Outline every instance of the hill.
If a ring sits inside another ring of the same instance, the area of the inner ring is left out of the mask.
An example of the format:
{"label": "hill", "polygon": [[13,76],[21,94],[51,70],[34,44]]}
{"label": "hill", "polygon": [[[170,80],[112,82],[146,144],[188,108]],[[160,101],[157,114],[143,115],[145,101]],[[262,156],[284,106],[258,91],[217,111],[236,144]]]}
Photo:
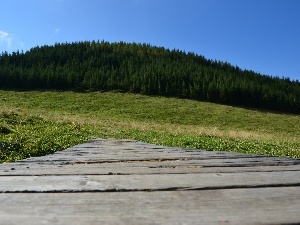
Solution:
{"label": "hill", "polygon": [[36,47],[26,52],[2,53],[0,57],[0,89],[20,89],[35,90],[39,89],[56,90],[96,90],[109,91],[113,90],[150,95],[169,96],[226,104],[267,109],[293,113],[300,113],[300,82],[263,75],[250,70],[243,70],[226,62],[207,59],[203,56],[176,50],[171,50],[146,44],[127,43],[121,42],[117,43],[99,42],[58,43],[53,46]]}
{"label": "hill", "polygon": [[49,92],[45,91],[0,91],[0,163],[20,159],[31,156],[40,156],[64,149],[95,137],[106,138],[117,138],[134,139],[157,144],[210,150],[233,151],[243,153],[300,158],[300,130],[298,125],[300,121],[300,115],[274,113],[268,112],[184,99],[160,97],[151,97],[137,94],[104,92],[91,92],[85,93],[65,91],[61,92],[53,91]]}

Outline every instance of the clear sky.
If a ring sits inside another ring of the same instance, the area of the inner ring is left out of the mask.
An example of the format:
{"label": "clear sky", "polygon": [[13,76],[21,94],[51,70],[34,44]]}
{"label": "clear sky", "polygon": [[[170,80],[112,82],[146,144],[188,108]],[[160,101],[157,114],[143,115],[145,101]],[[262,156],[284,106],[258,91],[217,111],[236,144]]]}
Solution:
{"label": "clear sky", "polygon": [[300,0],[0,0],[0,52],[22,50],[26,51],[35,46],[50,45],[60,42],[103,40],[111,42],[123,41],[127,42],[146,43],[171,49],[177,49],[202,55],[209,59],[226,61],[243,69],[249,69],[263,74],[300,80]]}

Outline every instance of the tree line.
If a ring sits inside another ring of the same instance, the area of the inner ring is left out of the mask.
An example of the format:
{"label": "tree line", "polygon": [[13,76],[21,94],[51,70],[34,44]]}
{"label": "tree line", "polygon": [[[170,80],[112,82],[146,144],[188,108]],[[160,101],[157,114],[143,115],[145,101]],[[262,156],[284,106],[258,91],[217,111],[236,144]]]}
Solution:
{"label": "tree line", "polygon": [[226,62],[207,59],[203,56],[178,50],[172,50],[147,44],[127,43],[123,42],[113,43],[102,41],[58,43],[52,46],[37,46],[26,52],[14,52],[10,53],[4,52],[0,55],[0,89],[25,89],[29,90],[40,89],[63,90],[96,90],[109,91],[113,90],[151,95],[169,96],[185,98],[218,103],[268,109],[294,113],[300,113],[300,83],[286,78],[273,77],[260,74],[251,70],[243,70]]}

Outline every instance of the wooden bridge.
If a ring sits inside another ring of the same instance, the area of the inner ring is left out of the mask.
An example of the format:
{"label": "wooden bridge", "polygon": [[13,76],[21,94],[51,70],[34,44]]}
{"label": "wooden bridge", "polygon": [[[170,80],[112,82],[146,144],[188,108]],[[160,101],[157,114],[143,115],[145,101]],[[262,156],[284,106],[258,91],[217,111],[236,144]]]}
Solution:
{"label": "wooden bridge", "polygon": [[300,224],[300,159],[292,159],[200,150],[160,146],[129,140],[96,139],[51,155],[40,157],[35,157],[9,164],[0,164],[0,224],[136,224]]}

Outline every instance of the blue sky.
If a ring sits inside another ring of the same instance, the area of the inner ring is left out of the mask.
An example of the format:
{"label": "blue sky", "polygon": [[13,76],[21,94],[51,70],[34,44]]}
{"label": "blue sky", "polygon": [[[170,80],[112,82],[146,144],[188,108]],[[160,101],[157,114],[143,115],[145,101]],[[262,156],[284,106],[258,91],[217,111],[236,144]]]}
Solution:
{"label": "blue sky", "polygon": [[65,42],[101,40],[112,42],[120,41],[142,43],[147,43],[172,49],[178,49],[203,55],[207,58],[226,61],[243,69],[249,69],[263,74],[282,77],[282,76],[300,80],[300,0],[0,0],[0,52],[22,50],[26,51],[35,46],[51,45],[57,42]]}

